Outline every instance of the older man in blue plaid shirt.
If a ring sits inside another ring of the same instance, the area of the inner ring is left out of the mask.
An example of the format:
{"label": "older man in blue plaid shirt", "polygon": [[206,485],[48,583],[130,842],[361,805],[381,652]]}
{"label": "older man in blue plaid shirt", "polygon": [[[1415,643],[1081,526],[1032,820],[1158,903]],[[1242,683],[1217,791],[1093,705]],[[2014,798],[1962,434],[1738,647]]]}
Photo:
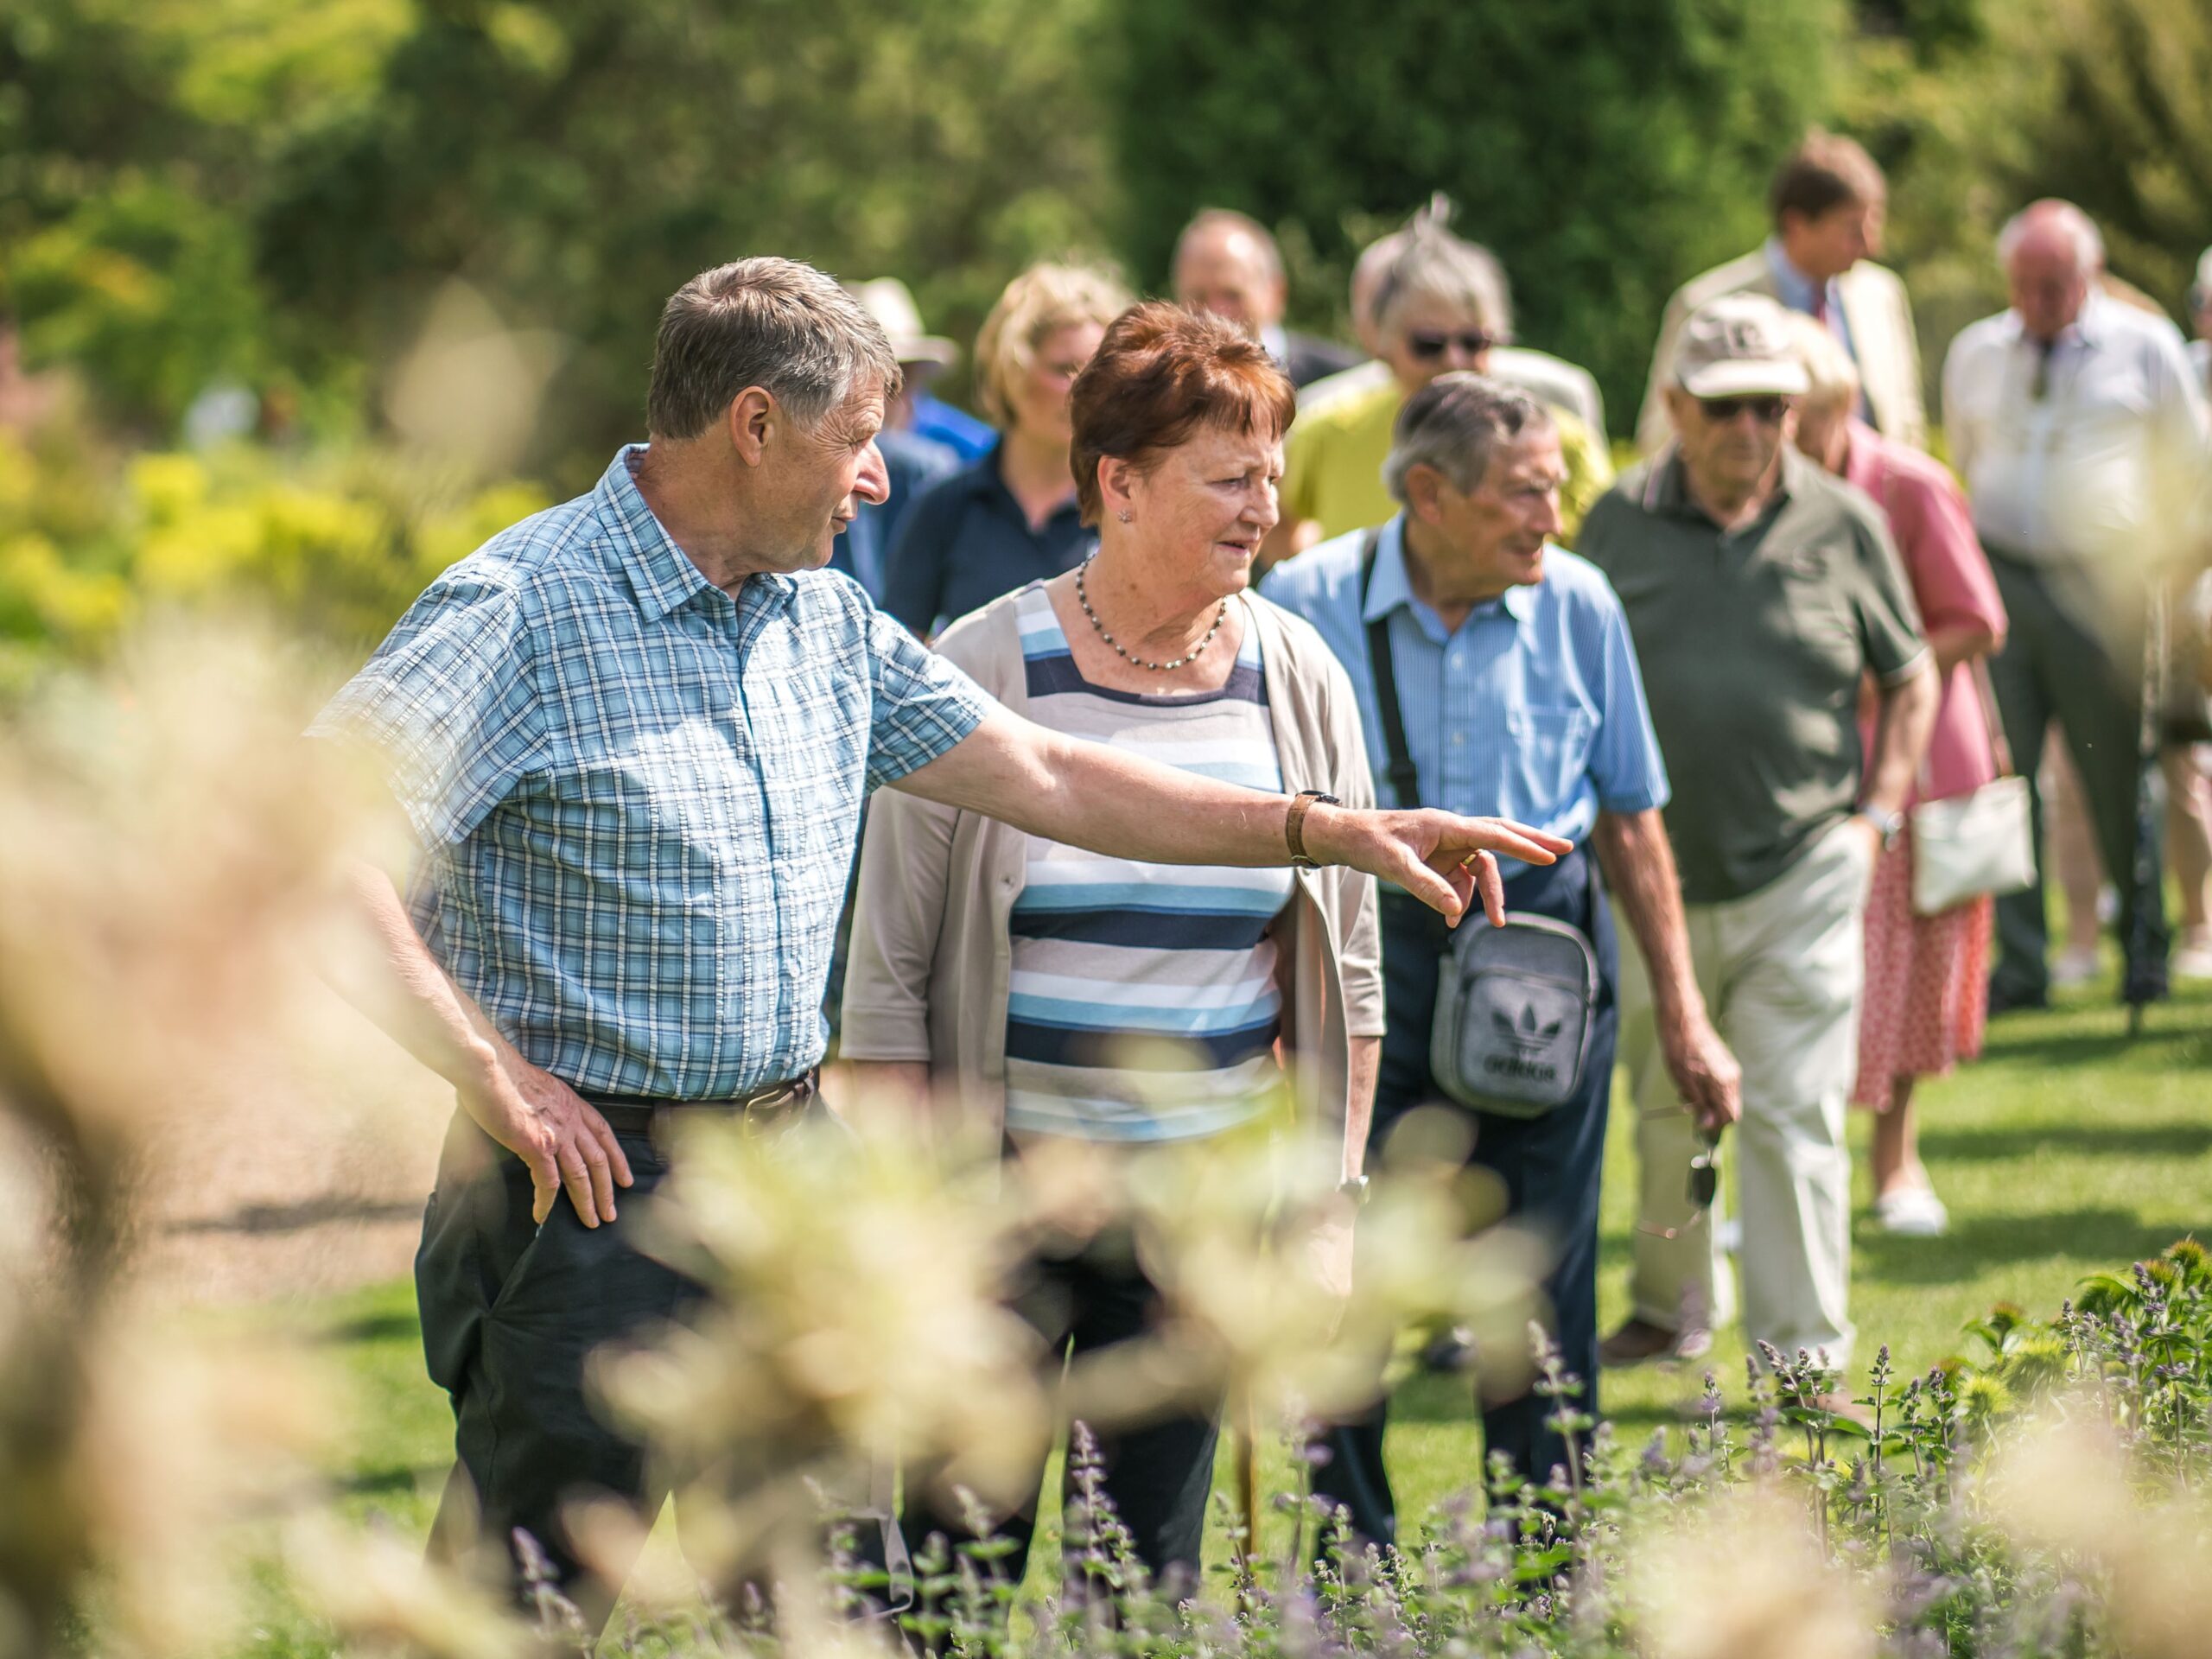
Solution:
{"label": "older man in blue plaid shirt", "polygon": [[693,1287],[633,1247],[617,1192],[649,1192],[663,1172],[652,1128],[672,1111],[792,1114],[812,1100],[836,919],[866,792],[892,784],[1096,851],[1147,861],[1269,865],[1308,857],[1387,874],[1456,918],[1479,888],[1493,916],[1501,899],[1493,851],[1546,861],[1568,843],[1503,822],[1431,812],[1352,812],[1319,798],[1250,791],[1047,732],[1008,713],[873,607],[856,583],[825,569],[836,532],[887,486],[875,440],[899,372],[883,330],[827,276],[795,262],[755,257],[703,273],[673,296],[662,318],[648,400],[649,445],[624,448],[591,493],[508,530],[439,577],[317,722],[316,734],[372,745],[423,848],[405,901],[385,873],[363,868],[357,887],[391,972],[353,989],[459,1096],[416,1266],[427,1359],[456,1409],[458,1463],[439,1536],[459,1548],[472,1514],[493,1539],[532,1533],[564,1583],[602,1610],[613,1587],[585,1581],[561,1514],[566,1500],[594,1490],[657,1508],[640,1451],[594,1415],[583,1382],[592,1349],[686,1308]]}

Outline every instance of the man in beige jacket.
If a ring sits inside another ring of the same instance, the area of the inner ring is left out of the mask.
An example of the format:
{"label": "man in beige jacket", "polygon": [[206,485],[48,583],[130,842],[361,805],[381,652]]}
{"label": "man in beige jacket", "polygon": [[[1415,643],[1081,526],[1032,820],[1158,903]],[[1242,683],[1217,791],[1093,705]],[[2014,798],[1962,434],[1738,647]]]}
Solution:
{"label": "man in beige jacket", "polygon": [[1675,383],[1675,361],[1681,329],[1688,316],[1715,299],[1741,291],[1760,294],[1823,322],[1845,346],[1859,369],[1866,405],[1859,412],[1886,436],[1924,448],[1926,429],[1920,359],[1907,296],[1900,277],[1869,257],[1879,251],[1887,184],[1879,168],[1856,142],[1815,129],[1777,171],[1770,195],[1774,232],[1761,247],[1694,279],[1675,293],[1666,309],[1637,434],[1638,448],[1647,456],[1656,453],[1674,435],[1664,391]]}

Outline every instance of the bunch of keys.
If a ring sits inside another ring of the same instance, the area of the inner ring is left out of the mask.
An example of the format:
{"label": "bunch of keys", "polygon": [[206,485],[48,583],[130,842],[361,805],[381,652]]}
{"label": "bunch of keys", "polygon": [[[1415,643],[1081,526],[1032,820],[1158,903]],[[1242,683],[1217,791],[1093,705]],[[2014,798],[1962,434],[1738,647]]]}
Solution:
{"label": "bunch of keys", "polygon": [[1717,1132],[1702,1132],[1700,1148],[1690,1162],[1688,1185],[1688,1198],[1697,1211],[1709,1211],[1716,1200],[1719,1179],[1719,1137]]}

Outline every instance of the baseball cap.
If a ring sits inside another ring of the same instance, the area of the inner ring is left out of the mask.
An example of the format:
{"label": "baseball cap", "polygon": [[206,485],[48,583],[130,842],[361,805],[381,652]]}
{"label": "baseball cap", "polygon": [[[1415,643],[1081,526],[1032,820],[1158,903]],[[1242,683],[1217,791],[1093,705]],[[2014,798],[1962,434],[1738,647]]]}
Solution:
{"label": "baseball cap", "polygon": [[899,361],[902,364],[922,363],[947,365],[958,359],[958,349],[950,339],[926,334],[917,306],[907,286],[896,277],[881,277],[854,285],[849,291],[881,326],[889,337]]}
{"label": "baseball cap", "polygon": [[1808,377],[1789,339],[1788,314],[1777,302],[1761,296],[1738,293],[1717,299],[1699,308],[1684,326],[1676,357],[1675,376],[1685,391],[1700,399],[1747,395],[1802,395],[1808,390]]}

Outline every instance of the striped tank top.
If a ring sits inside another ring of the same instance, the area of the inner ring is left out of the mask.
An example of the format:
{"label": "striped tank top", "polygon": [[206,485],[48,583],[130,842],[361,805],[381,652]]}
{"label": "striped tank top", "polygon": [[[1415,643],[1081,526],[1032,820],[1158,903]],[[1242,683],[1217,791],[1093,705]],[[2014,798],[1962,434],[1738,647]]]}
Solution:
{"label": "striped tank top", "polygon": [[[1013,906],[1006,1069],[1009,1129],[1120,1143],[1185,1139],[1222,1132],[1264,1111],[1279,1072],[1272,1053],[1281,1019],[1276,947],[1267,931],[1294,893],[1290,870],[1160,865],[1112,858],[1029,836],[1024,887]],[[1082,677],[1042,583],[1033,583],[1017,596],[1030,718],[1062,734],[1111,746],[1219,780],[1277,793],[1282,786],[1256,632],[1249,627],[1225,686],[1215,692],[1153,696],[1097,687]]]}

